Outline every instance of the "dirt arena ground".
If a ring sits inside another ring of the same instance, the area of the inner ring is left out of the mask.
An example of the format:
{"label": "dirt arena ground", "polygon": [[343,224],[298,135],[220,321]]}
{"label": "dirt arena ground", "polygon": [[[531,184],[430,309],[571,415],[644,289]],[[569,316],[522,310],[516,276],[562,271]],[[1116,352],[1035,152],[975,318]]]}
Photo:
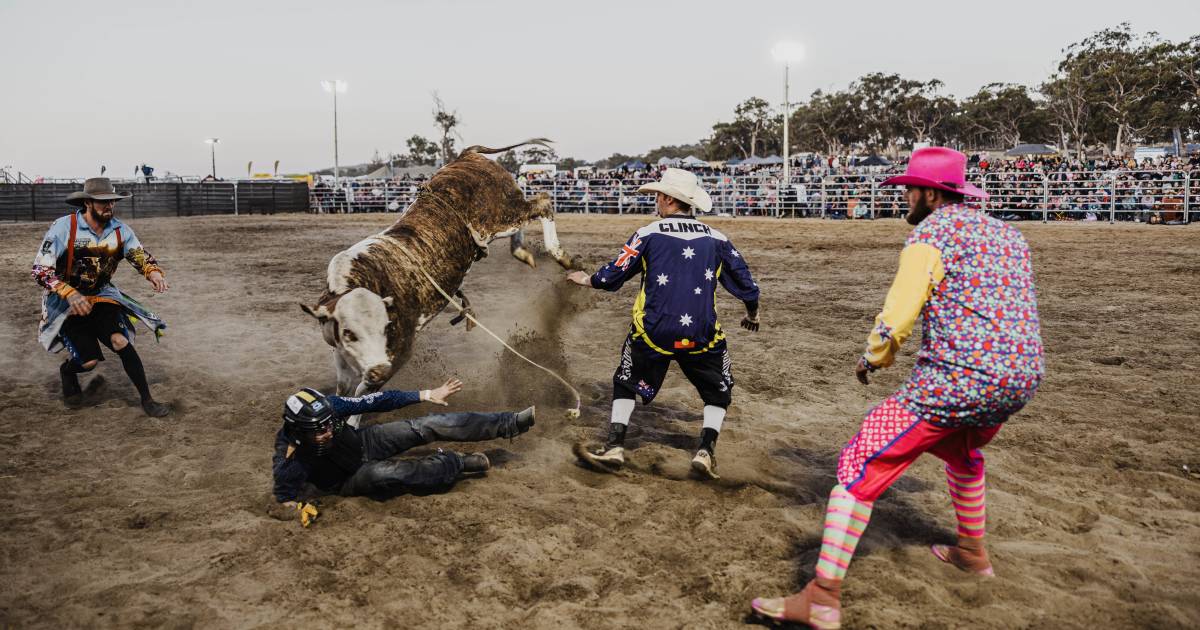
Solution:
{"label": "dirt arena ground", "polygon": [[[738,386],[718,451],[722,481],[707,484],[690,478],[687,465],[699,431],[700,403],[676,369],[656,403],[635,412],[630,470],[606,476],[579,467],[570,453],[572,442],[597,439],[607,422],[609,388],[636,287],[612,295],[568,286],[548,258],[532,271],[508,257],[503,241],[469,275],[465,288],[483,322],[565,373],[585,396],[582,418],[567,420],[561,386],[506,354],[482,332],[451,328],[443,315],[418,338],[413,360],[391,383],[395,388],[426,388],[453,374],[467,383],[452,409],[512,409],[539,403],[538,427],[515,440],[483,444],[496,465],[488,477],[462,481],[450,492],[385,500],[328,498],[312,529],[268,518],[271,444],[285,396],[303,385],[332,390],[331,356],[312,321],[295,304],[318,296],[329,256],[393,220],[394,216],[283,216],[139,220],[132,223],[168,271],[171,293],[159,297],[127,267],[116,282],[167,318],[171,328],[161,343],[138,337],[155,392],[179,411],[165,421],[145,418],[115,356],[100,366],[109,386],[86,410],[65,411],[58,399],[58,361],[34,341],[40,293],[27,271],[46,225],[0,225],[0,374],[0,534],[0,627],[254,627],[725,628],[743,625],[752,596],[791,592],[810,575],[836,454],[869,407],[893,391],[907,375],[918,340],[912,339],[900,364],[862,387],[851,368],[887,288],[907,226],[898,220],[866,223],[713,219],[744,251],[763,289],[764,329],[755,335],[734,327],[730,341]],[[846,627],[1200,628],[1200,406],[1195,373],[1200,367],[1200,227],[1021,224],[1034,249],[1049,376],[1038,396],[988,447],[990,536],[998,578],[973,580],[936,561],[925,549],[929,542],[953,540],[954,519],[938,461],[924,458],[880,500],[845,587]],[[647,218],[562,216],[563,243],[592,268]],[[718,306],[726,323],[737,322],[740,305],[725,295]]]}

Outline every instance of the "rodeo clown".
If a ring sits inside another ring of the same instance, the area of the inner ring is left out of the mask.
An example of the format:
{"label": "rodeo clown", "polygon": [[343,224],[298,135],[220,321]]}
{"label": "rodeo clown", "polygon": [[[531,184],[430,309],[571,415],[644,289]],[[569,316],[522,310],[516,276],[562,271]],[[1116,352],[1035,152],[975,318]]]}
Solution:
{"label": "rodeo clown", "polygon": [[484,453],[465,454],[443,450],[421,459],[388,459],[412,448],[438,441],[471,442],[514,437],[529,430],[535,424],[535,407],[519,412],[482,413],[478,412],[440,414],[373,425],[360,429],[346,424],[346,418],[359,414],[390,411],[423,401],[446,406],[448,398],[462,389],[461,381],[452,378],[436,389],[417,391],[388,390],[360,397],[327,396],[307,387],[285,400],[282,426],[276,435],[273,458],[274,496],[278,504],[271,512],[277,518],[290,518],[296,514],[305,528],[319,515],[315,505],[300,500],[308,483],[322,492],[353,496],[383,496],[397,494],[407,489],[425,489],[447,487],[464,474],[483,473],[490,469],[490,462]]}
{"label": "rodeo clown", "polygon": [[[160,294],[168,290],[168,285],[154,257],[145,250],[131,228],[114,217],[115,203],[132,195],[117,193],[108,178],[92,178],[85,181],[84,190],[69,194],[65,202],[81,209],[56,220],[47,231],[33,265],[32,277],[45,289],[38,340],[50,353],[66,348],[69,355],[60,367],[64,403],[69,407],[78,407],[84,400],[77,374],[91,371],[104,358],[100,349],[101,343],[118,355],[126,373],[138,391],[144,412],[151,417],[162,417],[171,412],[170,406],[152,399],[143,365],[132,341],[135,334],[133,323],[140,321],[158,336],[166,326],[156,315],[110,283],[120,259],[125,258]],[[101,385],[102,377],[96,376],[89,388]]]}
{"label": "rodeo clown", "polygon": [[1031,400],[1044,375],[1043,353],[1030,252],[1020,232],[964,203],[964,196],[987,197],[983,191],[965,182],[966,156],[948,148],[932,147],[914,152],[905,174],[886,180],[883,185],[906,185],[907,222],[915,226],[900,255],[899,268],[855,371],[858,380],[867,385],[869,373],[892,364],[900,345],[908,338],[919,316],[925,321],[922,342],[911,377],[899,390],[868,413],[857,435],[841,450],[836,479],[827,507],[822,543],[813,578],[801,592],[785,598],[752,600],[753,611],[773,619],[806,623],[819,629],[840,627],[840,587],[855,548],[868,523],[875,500],[924,452],[944,460],[950,497],[957,517],[957,546],[933,545],[934,557],[976,576],[992,577],[993,571],[985,546],[985,467],[981,448],[995,436],[1003,423]]}
{"label": "rodeo clown", "polygon": [[660,181],[642,186],[638,193],[656,193],[656,208],[660,220],[640,229],[627,241],[618,257],[591,275],[576,270],[566,277],[580,286],[615,291],[634,276],[642,274],[641,285],[632,310],[633,323],[624,343],[620,363],[614,374],[611,419],[607,443],[592,452],[582,451],[578,454],[589,462],[615,468],[624,464],[624,437],[638,396],[648,405],[659,391],[672,360],[677,362],[704,402],[700,446],[692,461],[693,469],[709,478],[717,479],[714,449],[731,397],[734,382],[726,340],[714,307],[717,283],[743,302],[747,312],[740,325],[751,331],[758,330],[759,290],[744,259],[725,235],[694,218],[694,211],[709,212],[713,204],[693,173],[669,167]]}

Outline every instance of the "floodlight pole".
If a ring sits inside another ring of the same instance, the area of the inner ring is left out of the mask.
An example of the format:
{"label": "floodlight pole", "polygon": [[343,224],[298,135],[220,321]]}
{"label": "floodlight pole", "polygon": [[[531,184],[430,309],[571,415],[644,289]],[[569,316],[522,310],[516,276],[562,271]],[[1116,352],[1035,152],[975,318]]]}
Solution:
{"label": "floodlight pole", "polygon": [[[777,43],[772,50],[772,54],[777,62],[783,63],[784,69],[784,103],[783,114],[784,118],[783,133],[783,154],[784,160],[783,179],[780,196],[782,206],[783,193],[787,191],[791,186],[790,176],[791,172],[790,155],[790,117],[791,109],[789,89],[790,85],[790,64],[794,61],[799,62],[803,57],[803,48],[799,43],[786,41]],[[792,209],[792,216],[795,217],[795,205]]]}
{"label": "floodlight pole", "polygon": [[337,103],[337,83],[335,80],[332,91],[333,97],[334,132],[335,166],[334,172],[335,180],[335,190],[338,190],[340,171],[338,144],[338,126]]}
{"label": "floodlight pole", "polygon": [[334,153],[335,161],[334,172],[335,184],[334,188],[337,190],[340,183],[340,164],[338,146],[338,125],[337,102],[337,93],[344,90],[346,86],[345,82],[339,79],[333,80],[324,80],[321,82],[323,88],[331,93],[333,98],[333,111]]}
{"label": "floodlight pole", "polygon": [[[780,192],[781,206],[787,190],[790,186],[790,163],[789,130],[790,109],[789,92],[789,64],[786,60],[784,63],[784,101],[783,150],[784,163],[783,168],[783,185]],[[793,205],[792,213],[793,219],[795,215],[795,210]]]}

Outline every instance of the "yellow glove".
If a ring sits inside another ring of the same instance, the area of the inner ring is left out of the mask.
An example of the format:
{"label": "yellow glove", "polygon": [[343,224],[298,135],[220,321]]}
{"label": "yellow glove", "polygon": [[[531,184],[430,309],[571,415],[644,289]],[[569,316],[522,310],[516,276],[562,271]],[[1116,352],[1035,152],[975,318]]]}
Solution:
{"label": "yellow glove", "polygon": [[309,527],[317,518],[319,516],[319,512],[314,504],[305,502],[297,502],[296,506],[301,524],[305,528]]}

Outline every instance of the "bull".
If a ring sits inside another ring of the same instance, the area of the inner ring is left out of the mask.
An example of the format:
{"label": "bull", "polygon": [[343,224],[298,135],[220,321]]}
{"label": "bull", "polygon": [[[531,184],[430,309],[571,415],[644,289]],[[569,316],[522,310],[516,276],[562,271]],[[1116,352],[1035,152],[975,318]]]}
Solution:
{"label": "bull", "polygon": [[[389,228],[366,238],[333,256],[327,267],[326,288],[313,307],[301,303],[301,308],[319,322],[324,340],[334,348],[338,395],[361,395],[378,391],[410,357],[414,336],[450,304],[428,279],[431,278],[466,307],[470,305],[460,288],[473,263],[488,255],[488,244],[496,238],[513,237],[512,255],[532,266],[534,260],[520,242],[520,229],[528,222],[541,218],[545,248],[562,267],[571,266],[558,240],[551,201],[544,193],[527,200],[509,173],[485,156],[529,144],[544,144],[544,140],[536,139],[497,149],[475,146],[466,149],[441,169],[422,188],[410,208]],[[450,323],[454,324],[464,318],[462,312]]]}

